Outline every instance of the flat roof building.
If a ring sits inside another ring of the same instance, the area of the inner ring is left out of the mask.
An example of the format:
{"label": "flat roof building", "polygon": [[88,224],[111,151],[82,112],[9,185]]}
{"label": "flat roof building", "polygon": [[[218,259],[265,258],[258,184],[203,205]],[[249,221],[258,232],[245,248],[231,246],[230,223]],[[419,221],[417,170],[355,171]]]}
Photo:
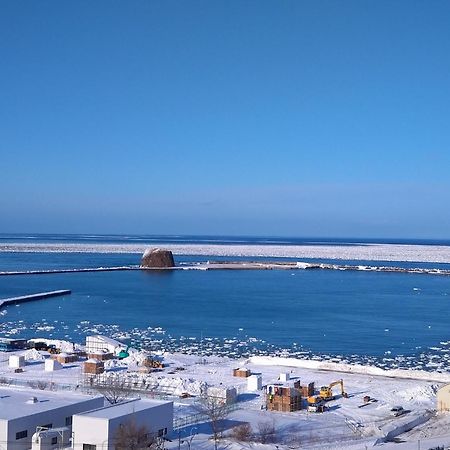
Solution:
{"label": "flat roof building", "polygon": [[116,404],[79,414],[73,415],[73,442],[74,448],[93,450],[113,450],[118,445],[123,448],[127,448],[126,441],[127,437],[134,438],[130,433],[139,431],[139,435],[145,448],[145,443],[159,437],[161,438],[172,432],[173,422],[173,402],[135,399]]}
{"label": "flat roof building", "polygon": [[50,428],[65,427],[71,427],[73,414],[79,413],[101,407],[104,403],[104,397],[93,397],[64,393],[57,393],[40,390],[22,389],[0,388],[0,444],[6,443],[6,450],[23,450],[30,449],[32,445],[31,440],[38,427]]}
{"label": "flat roof building", "polygon": [[0,351],[3,352],[13,351],[17,350],[26,349],[27,347],[27,340],[25,339],[14,339],[10,338],[0,337]]}

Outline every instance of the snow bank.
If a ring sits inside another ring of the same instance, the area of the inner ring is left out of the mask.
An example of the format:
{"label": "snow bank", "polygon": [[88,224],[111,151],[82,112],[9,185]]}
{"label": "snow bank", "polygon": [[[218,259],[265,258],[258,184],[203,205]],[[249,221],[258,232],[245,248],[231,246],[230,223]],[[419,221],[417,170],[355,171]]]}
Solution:
{"label": "snow bank", "polygon": [[207,382],[191,379],[185,379],[178,377],[171,378],[165,377],[151,377],[146,380],[151,387],[164,392],[170,393],[174,395],[179,396],[184,393],[187,393],[193,396],[201,396],[205,392],[207,388]]}
{"label": "snow bank", "polygon": [[406,401],[424,402],[432,398],[435,398],[438,389],[438,385],[428,385],[426,386],[420,386],[414,387],[400,391],[396,392],[396,395],[402,398]]}
{"label": "snow bank", "polygon": [[394,438],[428,421],[433,415],[432,411],[427,411],[423,413],[407,415],[402,418],[381,427],[381,431],[385,436],[376,440],[375,445],[382,444],[386,442],[392,442]]}
{"label": "snow bank", "polygon": [[429,372],[418,370],[411,370],[397,369],[387,370],[372,366],[367,366],[355,364],[336,363],[313,360],[263,356],[255,356],[248,359],[247,362],[258,365],[274,366],[293,367],[316,370],[321,370],[350,373],[396,378],[415,379],[419,380],[432,381],[440,383],[450,383],[450,373],[443,373]]}
{"label": "snow bank", "polygon": [[46,359],[45,358],[40,352],[35,349],[29,349],[31,350],[27,350],[24,354],[24,357],[26,361],[43,361]]}

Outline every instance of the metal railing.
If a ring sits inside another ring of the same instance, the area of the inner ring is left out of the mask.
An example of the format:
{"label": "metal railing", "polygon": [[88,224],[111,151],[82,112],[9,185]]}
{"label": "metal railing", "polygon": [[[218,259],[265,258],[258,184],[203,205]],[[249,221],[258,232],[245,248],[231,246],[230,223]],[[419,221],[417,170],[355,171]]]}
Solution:
{"label": "metal railing", "polygon": [[[203,413],[195,413],[174,419],[173,424],[173,430],[176,431],[180,429],[185,427],[194,425],[203,422],[209,422],[211,419],[207,414]],[[241,408],[240,403],[232,403],[234,404],[224,406],[220,408],[223,412],[221,415],[225,417],[228,414]]]}

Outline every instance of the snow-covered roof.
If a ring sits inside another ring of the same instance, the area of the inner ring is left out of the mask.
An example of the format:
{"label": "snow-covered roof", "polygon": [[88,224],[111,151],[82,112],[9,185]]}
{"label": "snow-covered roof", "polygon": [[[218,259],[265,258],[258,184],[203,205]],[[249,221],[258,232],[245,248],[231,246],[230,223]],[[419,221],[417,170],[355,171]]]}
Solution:
{"label": "snow-covered roof", "polygon": [[100,335],[89,335],[91,336],[86,336],[86,345],[90,345],[87,343],[91,340],[97,340],[102,342],[103,343],[111,345],[116,347],[119,346],[123,346],[125,345],[121,342],[106,336]]}
{"label": "snow-covered roof", "polygon": [[136,412],[141,411],[160,406],[173,403],[168,401],[135,399],[131,400],[86,412],[78,414],[84,417],[88,416],[94,418],[111,420],[112,419],[127,416]]}
{"label": "snow-covered roof", "polygon": [[[34,414],[72,405],[86,401],[93,397],[76,394],[64,393],[59,392],[57,393],[39,390],[23,389],[0,388],[0,420],[10,420]],[[31,402],[30,399],[34,397],[38,400],[35,402]]]}

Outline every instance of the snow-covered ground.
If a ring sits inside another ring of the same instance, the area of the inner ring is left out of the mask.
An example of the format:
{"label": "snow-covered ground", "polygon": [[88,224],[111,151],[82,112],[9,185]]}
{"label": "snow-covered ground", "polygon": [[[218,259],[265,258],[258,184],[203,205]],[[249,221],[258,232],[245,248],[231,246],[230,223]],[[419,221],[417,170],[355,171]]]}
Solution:
{"label": "snow-covered ground", "polygon": [[48,252],[65,253],[69,252],[90,253],[133,253],[142,254],[149,246],[154,247],[158,246],[170,250],[176,255],[234,256],[257,257],[281,257],[348,260],[381,261],[429,262],[442,263],[450,263],[450,246],[422,245],[381,244],[341,245],[260,245],[184,244],[162,243],[138,244],[102,244],[68,243],[4,243],[0,245],[0,252]]}
{"label": "snow-covered ground", "polygon": [[[342,448],[361,449],[372,446],[389,433],[395,435],[397,430],[413,421],[424,422],[411,431],[398,435],[405,444],[394,444],[397,449],[418,448],[419,439],[423,448],[450,443],[450,416],[436,414],[436,390],[445,382],[450,382],[450,375],[416,371],[384,371],[375,368],[280,358],[257,357],[239,360],[220,357],[206,357],[178,354],[164,354],[165,368],[157,372],[146,374],[138,372],[144,354],[132,350],[130,356],[123,360],[111,360],[106,363],[106,377],[129,379],[143,397],[169,393],[175,402],[175,418],[186,419],[187,424],[180,429],[181,448],[206,449],[211,449],[210,429],[204,420],[197,423],[189,423],[190,418],[198,412],[195,408],[196,397],[181,399],[180,395],[185,392],[198,397],[208,386],[225,387],[236,387],[238,394],[237,409],[230,412],[225,421],[225,435],[230,434],[236,425],[249,422],[257,436],[263,424],[272,424],[275,430],[275,443],[267,445],[251,443],[242,444],[227,440],[220,447],[234,450],[246,448],[260,450],[271,448]],[[304,384],[315,381],[316,388],[342,378],[349,398],[339,397],[328,403],[328,409],[322,414],[308,413],[305,409],[291,413],[270,412],[264,409],[265,397],[262,391],[252,392],[247,389],[247,378],[239,378],[232,375],[233,368],[244,367],[262,376],[263,385],[277,382],[280,374],[288,372],[291,379],[299,380]],[[67,364],[63,369],[51,372],[44,372],[44,359],[50,356],[41,351],[29,350],[22,352],[28,360],[23,373],[16,374],[8,366],[9,353],[0,353],[0,382],[7,383],[11,380],[24,386],[44,387],[48,389],[81,391],[83,376],[80,362]],[[401,417],[393,417],[389,410],[396,405],[401,405],[409,412]],[[72,350],[72,344],[58,341],[48,341],[68,351]],[[377,401],[363,407],[363,396],[369,396]],[[175,432],[173,442],[168,445],[170,449],[178,448],[178,436]],[[383,448],[391,449],[393,444],[382,444]]]}

